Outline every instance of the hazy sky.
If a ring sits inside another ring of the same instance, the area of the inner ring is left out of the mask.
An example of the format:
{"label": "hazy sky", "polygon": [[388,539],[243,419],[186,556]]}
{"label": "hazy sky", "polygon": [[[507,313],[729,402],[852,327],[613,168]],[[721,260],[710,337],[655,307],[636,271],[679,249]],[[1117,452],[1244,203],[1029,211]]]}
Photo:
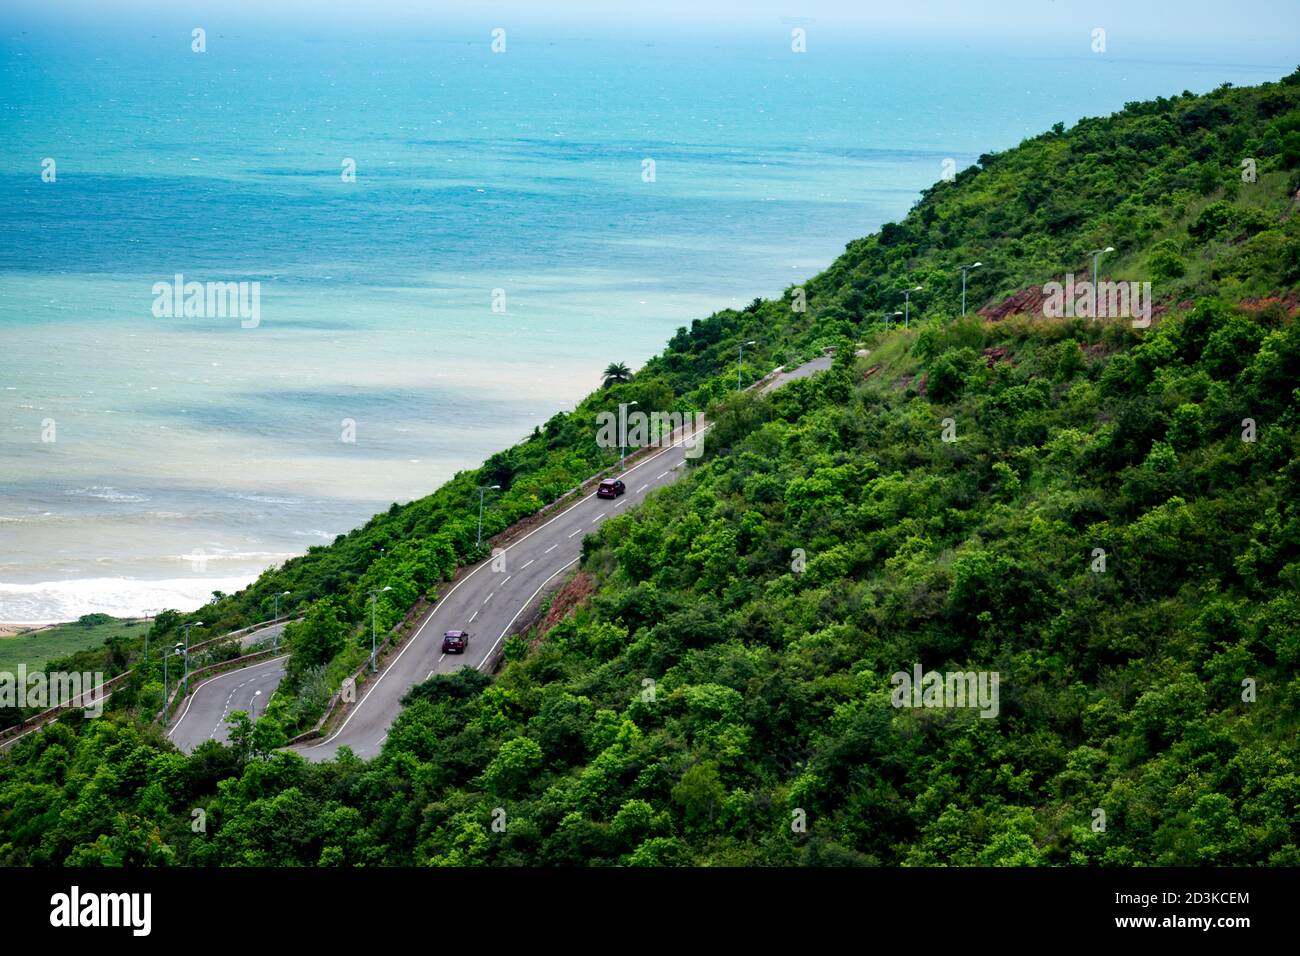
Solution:
{"label": "hazy sky", "polygon": [[1111,51],[1120,56],[1127,50],[1188,47],[1204,51],[1239,52],[1257,47],[1274,51],[1300,50],[1300,2],[1296,0],[1250,0],[1235,4],[1217,0],[865,0],[526,0],[491,0],[451,3],[428,0],[218,0],[4,0],[0,21],[10,25],[115,21],[122,28],[191,20],[221,27],[245,20],[290,21],[303,27],[322,29],[336,24],[383,29],[399,22],[430,28],[453,24],[460,28],[530,25],[538,32],[625,29],[649,32],[751,31],[805,25],[810,38],[840,36],[843,32],[996,43],[1028,38],[1050,45],[1105,27]]}

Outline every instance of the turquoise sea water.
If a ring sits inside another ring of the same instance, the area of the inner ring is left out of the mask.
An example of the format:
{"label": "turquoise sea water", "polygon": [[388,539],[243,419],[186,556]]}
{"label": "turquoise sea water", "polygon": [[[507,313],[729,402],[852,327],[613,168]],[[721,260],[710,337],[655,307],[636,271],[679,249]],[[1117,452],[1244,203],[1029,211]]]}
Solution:
{"label": "turquoise sea water", "polygon": [[[414,37],[245,29],[210,32],[206,54],[192,54],[187,30],[48,31],[0,22],[0,621],[56,621],[97,609],[117,613],[200,605],[213,589],[233,590],[269,565],[357,525],[392,501],[419,497],[588,393],[612,359],[637,366],[689,320],[780,290],[828,265],[848,241],[902,215],[951,157],[959,168],[1046,128],[1150,96],[1279,78],[1296,67],[1283,58],[1160,50],[1099,57],[1075,48],[1006,57],[978,44],[910,48],[830,37],[795,56],[785,29],[769,36],[632,38],[572,30],[512,36],[506,54],[491,54],[488,36],[451,31]],[[260,324],[242,329],[237,319],[154,317],[152,286],[179,273],[194,281],[260,281]],[[56,181],[41,181],[43,159],[55,160]],[[340,441],[344,420],[355,421],[356,442]],[[655,182],[642,181],[643,160],[655,160]],[[493,290],[505,290],[505,312],[492,311]],[[341,179],[344,160],[355,160],[356,182]]]}

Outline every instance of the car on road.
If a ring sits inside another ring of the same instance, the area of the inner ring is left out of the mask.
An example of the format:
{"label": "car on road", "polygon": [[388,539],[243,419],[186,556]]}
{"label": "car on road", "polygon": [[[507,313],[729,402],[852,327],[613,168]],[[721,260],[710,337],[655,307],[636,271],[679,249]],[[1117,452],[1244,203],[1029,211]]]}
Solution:
{"label": "car on road", "polygon": [[470,636],[468,632],[461,630],[450,630],[445,632],[442,644],[442,651],[445,653],[463,653],[467,647],[468,641]]}
{"label": "car on road", "polygon": [[618,479],[603,479],[600,483],[596,493],[598,498],[615,498],[625,493],[626,489],[625,483]]}

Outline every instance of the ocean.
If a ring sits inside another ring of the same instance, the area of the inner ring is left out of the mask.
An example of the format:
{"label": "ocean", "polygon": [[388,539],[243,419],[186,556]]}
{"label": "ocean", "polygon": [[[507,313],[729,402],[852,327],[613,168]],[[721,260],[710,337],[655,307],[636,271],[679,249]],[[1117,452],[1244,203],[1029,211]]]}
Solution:
{"label": "ocean", "polygon": [[[807,54],[792,54],[788,28],[740,34],[603,35],[597,27],[516,32],[498,55],[486,29],[396,33],[244,26],[208,32],[205,53],[192,52],[189,30],[42,28],[0,17],[0,622],[50,622],[96,611],[122,615],[205,604],[213,590],[234,591],[267,567],[355,527],[390,503],[418,497],[516,440],[596,387],[609,361],[639,365],[693,318],[779,292],[827,266],[849,241],[901,216],[951,159],[958,169],[1060,122],[1111,112],[1131,100],[1280,78],[1297,65],[1284,59],[1154,47],[1098,57],[1083,43],[1058,49],[998,52],[981,43],[902,44],[813,35]],[[156,284],[183,282],[259,282],[259,317],[254,327],[234,316],[155,316]]]}

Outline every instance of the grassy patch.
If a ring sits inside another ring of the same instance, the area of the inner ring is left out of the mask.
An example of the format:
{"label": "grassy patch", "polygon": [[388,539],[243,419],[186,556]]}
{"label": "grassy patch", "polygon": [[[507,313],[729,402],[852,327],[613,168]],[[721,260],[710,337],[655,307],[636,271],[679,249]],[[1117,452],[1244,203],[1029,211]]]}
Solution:
{"label": "grassy patch", "polygon": [[140,620],[115,620],[86,626],[75,622],[47,627],[11,637],[0,638],[0,671],[15,672],[19,664],[25,664],[29,670],[43,667],[48,661],[58,659],[77,652],[102,645],[105,641],[117,637],[142,638],[147,628],[147,623]]}

